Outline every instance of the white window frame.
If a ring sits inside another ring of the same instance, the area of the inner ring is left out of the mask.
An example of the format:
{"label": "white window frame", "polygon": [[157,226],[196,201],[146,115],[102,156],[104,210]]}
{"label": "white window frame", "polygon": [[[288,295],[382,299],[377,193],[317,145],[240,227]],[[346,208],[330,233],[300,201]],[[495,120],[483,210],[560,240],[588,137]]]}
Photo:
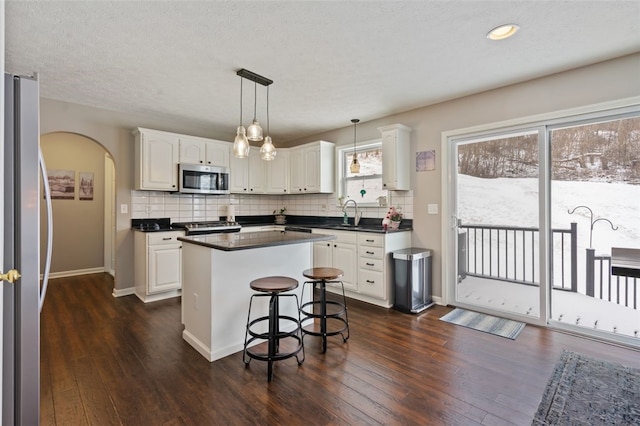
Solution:
{"label": "white window frame", "polygon": [[[380,174],[370,175],[363,177],[359,177],[347,178],[346,176],[349,165],[346,160],[346,155],[353,153],[353,146],[345,145],[337,148],[337,183],[338,193],[337,206],[340,206],[340,200],[346,201],[346,182],[349,180],[376,179],[383,179],[382,170]],[[374,148],[378,148],[382,149],[382,139],[375,139],[358,143],[357,142],[356,149],[357,154]],[[356,199],[359,207],[367,208],[380,207],[378,202],[361,203]],[[387,190],[387,199],[389,199],[389,195]]]}

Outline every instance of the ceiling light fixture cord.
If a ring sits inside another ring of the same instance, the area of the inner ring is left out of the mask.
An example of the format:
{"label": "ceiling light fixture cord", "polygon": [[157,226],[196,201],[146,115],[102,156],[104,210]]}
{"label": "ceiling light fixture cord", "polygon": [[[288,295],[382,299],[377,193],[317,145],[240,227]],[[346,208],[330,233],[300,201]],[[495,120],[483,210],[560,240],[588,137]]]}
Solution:
{"label": "ceiling light fixture cord", "polygon": [[257,84],[258,83],[254,82],[254,115],[253,119],[254,123],[256,121],[257,109]]}
{"label": "ceiling light fixture cord", "polygon": [[244,78],[241,78],[241,82],[240,99],[240,125],[242,125],[243,115],[242,101],[243,99],[243,82]]}
{"label": "ceiling light fixture cord", "polygon": [[358,161],[357,154],[356,145],[357,135],[356,131],[357,123],[361,120],[357,119],[352,119],[351,121],[354,125],[354,147],[352,161],[350,166],[350,170],[352,174],[358,174],[360,171],[360,165]]}

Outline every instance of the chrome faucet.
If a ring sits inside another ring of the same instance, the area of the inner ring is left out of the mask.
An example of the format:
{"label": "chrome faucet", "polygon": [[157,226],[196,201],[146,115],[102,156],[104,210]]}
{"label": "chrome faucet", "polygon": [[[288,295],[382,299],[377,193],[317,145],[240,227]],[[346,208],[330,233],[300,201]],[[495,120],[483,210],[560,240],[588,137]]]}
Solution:
{"label": "chrome faucet", "polygon": [[361,215],[358,208],[356,201],[352,199],[349,199],[343,204],[342,211],[345,214],[349,203],[352,202],[354,206],[355,210],[354,217],[354,226],[357,226],[359,223]]}

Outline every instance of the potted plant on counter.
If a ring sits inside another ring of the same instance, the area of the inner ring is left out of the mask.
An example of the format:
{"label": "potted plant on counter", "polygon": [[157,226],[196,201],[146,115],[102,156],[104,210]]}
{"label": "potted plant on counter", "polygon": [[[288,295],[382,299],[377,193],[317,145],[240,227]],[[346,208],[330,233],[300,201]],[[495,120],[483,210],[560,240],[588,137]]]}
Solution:
{"label": "potted plant on counter", "polygon": [[388,215],[389,221],[390,221],[389,225],[389,229],[398,229],[403,217],[403,216],[402,212],[400,208],[396,208],[392,206],[389,210]]}
{"label": "potted plant on counter", "polygon": [[282,207],[282,208],[278,210],[274,210],[273,213],[275,216],[275,223],[277,224],[284,225],[286,222],[286,207]]}

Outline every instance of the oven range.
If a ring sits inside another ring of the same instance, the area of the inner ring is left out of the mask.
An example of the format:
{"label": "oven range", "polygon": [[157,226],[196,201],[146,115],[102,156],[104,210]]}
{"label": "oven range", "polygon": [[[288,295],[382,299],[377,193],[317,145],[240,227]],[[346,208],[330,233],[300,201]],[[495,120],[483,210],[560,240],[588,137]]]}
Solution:
{"label": "oven range", "polygon": [[218,233],[224,233],[239,232],[242,226],[236,222],[216,221],[204,221],[202,222],[176,222],[171,224],[172,229],[184,229],[187,236],[188,235],[200,235]]}

